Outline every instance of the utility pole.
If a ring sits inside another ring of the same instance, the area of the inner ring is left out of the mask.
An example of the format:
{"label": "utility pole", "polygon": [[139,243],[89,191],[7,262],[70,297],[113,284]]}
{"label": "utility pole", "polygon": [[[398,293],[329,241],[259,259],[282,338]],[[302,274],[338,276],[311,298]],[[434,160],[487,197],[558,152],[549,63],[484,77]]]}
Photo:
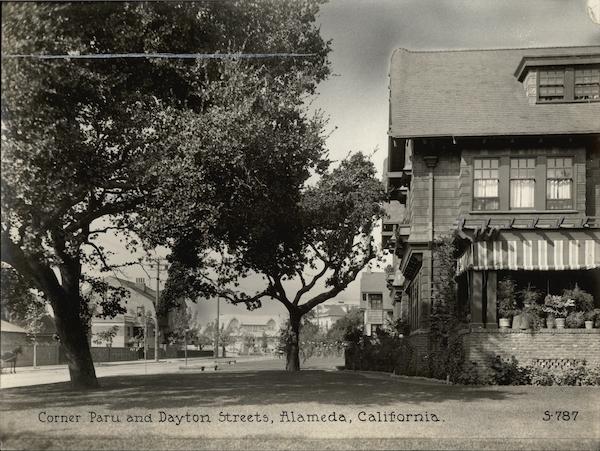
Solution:
{"label": "utility pole", "polygon": [[160,295],[160,275],[161,269],[167,270],[168,268],[167,260],[164,258],[157,257],[153,258],[148,258],[150,268],[153,269],[156,267],[156,279],[155,302],[155,333],[154,331],[155,344],[154,361],[157,362],[159,361],[159,355],[158,351],[159,347],[159,341],[158,336],[159,332],[158,321],[158,310]]}
{"label": "utility pole", "polygon": [[214,357],[218,359],[219,353],[219,345],[220,323],[220,298],[218,295],[217,300],[217,307],[216,328],[215,344]]}

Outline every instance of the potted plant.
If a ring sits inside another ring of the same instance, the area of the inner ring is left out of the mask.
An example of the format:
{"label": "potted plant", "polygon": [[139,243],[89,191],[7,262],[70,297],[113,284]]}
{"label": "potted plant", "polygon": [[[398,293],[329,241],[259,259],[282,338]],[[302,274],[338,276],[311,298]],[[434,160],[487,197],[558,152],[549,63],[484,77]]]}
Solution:
{"label": "potted plant", "polygon": [[593,296],[580,288],[576,283],[574,289],[565,289],[562,295],[563,299],[572,299],[574,302],[574,310],[577,311],[586,312],[594,309],[594,305],[593,307],[594,301]]}
{"label": "potted plant", "polygon": [[555,317],[556,327],[558,329],[563,329],[565,326],[565,320],[569,312],[575,307],[575,300],[562,296],[549,294],[545,297],[543,311]]}
{"label": "potted plant", "polygon": [[516,311],[515,289],[516,285],[513,279],[505,278],[498,283],[498,304],[499,324],[500,328],[506,328],[510,327],[511,320]]}
{"label": "potted plant", "polygon": [[[522,306],[522,317],[521,321],[524,323],[520,328],[539,330],[543,325],[544,318],[542,305],[538,303],[541,297],[542,293],[534,287],[529,285],[518,292],[518,297]],[[516,320],[516,316],[513,320],[513,327]]]}
{"label": "potted plant", "polygon": [[567,327],[573,329],[580,328],[584,327],[584,321],[585,323],[584,317],[585,313],[581,311],[574,311],[569,313],[567,317],[565,322]]}
{"label": "potted plant", "polygon": [[594,328],[594,324],[596,320],[600,319],[600,309],[595,309],[585,312],[584,318],[585,320],[585,328],[588,329],[592,329]]}

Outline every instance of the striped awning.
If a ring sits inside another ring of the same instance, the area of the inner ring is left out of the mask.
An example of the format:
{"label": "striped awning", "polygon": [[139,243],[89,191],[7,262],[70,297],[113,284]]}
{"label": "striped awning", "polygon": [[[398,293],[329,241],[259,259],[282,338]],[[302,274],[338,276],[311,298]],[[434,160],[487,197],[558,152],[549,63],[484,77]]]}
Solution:
{"label": "striped awning", "polygon": [[468,269],[477,270],[573,270],[592,269],[600,267],[600,238],[587,236],[580,239],[570,239],[563,237],[556,239],[533,235],[522,239],[500,239],[493,241],[483,241],[473,242],[463,255],[458,259],[457,271],[458,275]]}

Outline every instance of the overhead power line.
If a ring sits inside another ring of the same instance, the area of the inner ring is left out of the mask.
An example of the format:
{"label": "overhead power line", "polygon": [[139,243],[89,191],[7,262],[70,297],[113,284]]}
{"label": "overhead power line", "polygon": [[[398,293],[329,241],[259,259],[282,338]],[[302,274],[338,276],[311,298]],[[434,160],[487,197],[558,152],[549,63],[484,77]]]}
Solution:
{"label": "overhead power line", "polygon": [[105,54],[2,54],[2,59],[11,58],[22,58],[46,60],[67,59],[133,59],[137,58],[158,59],[255,59],[278,58],[304,58],[318,55],[314,53],[250,53],[246,54],[238,53],[231,53],[227,54],[217,53],[208,54],[200,53],[107,53]]}

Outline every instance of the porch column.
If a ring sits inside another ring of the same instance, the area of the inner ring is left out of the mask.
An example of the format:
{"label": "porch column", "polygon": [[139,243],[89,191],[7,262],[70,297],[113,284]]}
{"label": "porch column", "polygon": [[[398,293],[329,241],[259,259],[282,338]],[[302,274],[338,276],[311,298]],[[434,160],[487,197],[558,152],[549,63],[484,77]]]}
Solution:
{"label": "porch column", "polygon": [[471,326],[474,328],[484,328],[483,319],[483,275],[481,271],[472,271],[472,285],[470,305],[471,321]]}
{"label": "porch column", "polygon": [[486,323],[485,327],[489,329],[493,329],[498,327],[497,320],[497,271],[490,271],[487,273],[486,296]]}

